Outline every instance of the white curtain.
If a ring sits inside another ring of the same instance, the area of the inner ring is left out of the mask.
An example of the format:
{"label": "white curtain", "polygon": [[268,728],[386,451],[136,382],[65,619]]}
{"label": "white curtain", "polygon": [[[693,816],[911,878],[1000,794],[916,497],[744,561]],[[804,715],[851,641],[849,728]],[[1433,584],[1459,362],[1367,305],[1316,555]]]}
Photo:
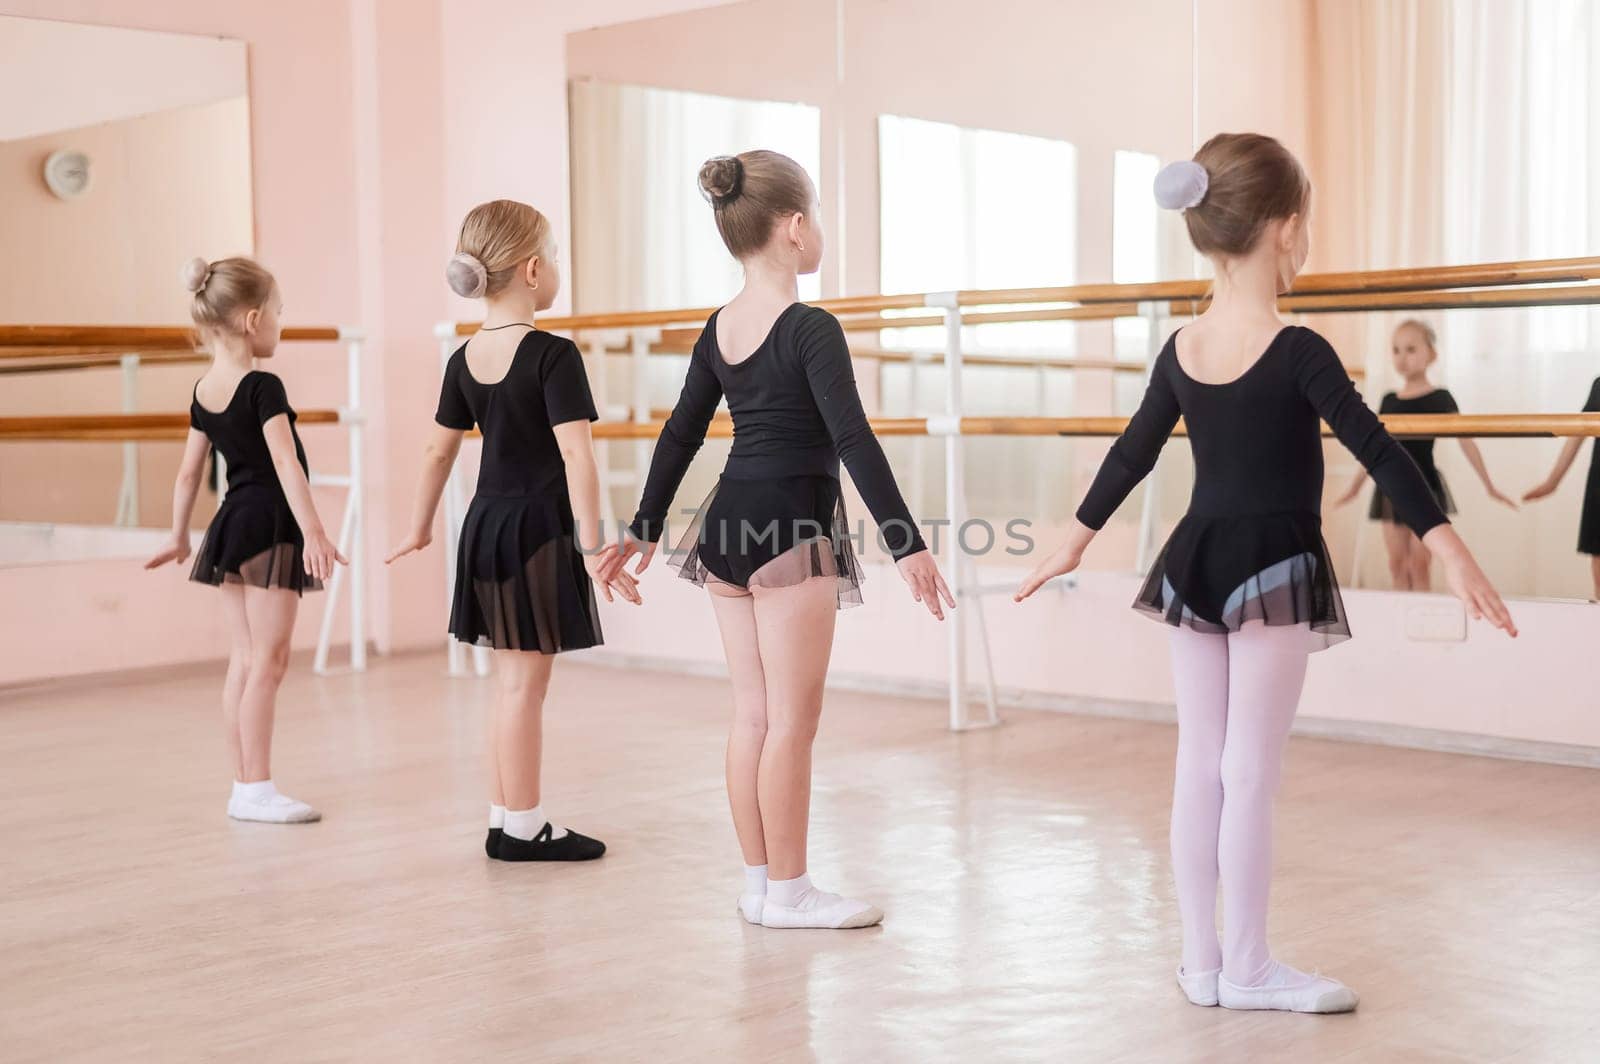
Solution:
{"label": "white curtain", "polygon": [[[1591,255],[1600,245],[1600,5],[1587,0],[1317,0],[1313,112],[1322,116],[1313,157],[1321,267],[1378,268]],[[1419,315],[1437,327],[1441,344],[1434,382],[1451,389],[1466,412],[1576,411],[1600,367],[1600,315],[1587,307],[1527,310],[1468,310]],[[1515,594],[1580,595],[1588,577],[1574,555],[1580,485],[1571,482],[1559,496],[1516,514],[1489,501],[1453,441],[1440,441],[1436,453],[1461,509],[1461,528],[1495,580]],[[1401,313],[1312,321],[1332,335],[1348,361],[1365,363],[1370,401],[1396,386],[1388,351],[1390,334]],[[1559,444],[1542,441],[1481,441],[1496,486],[1516,496],[1544,476]],[[1368,526],[1360,529],[1359,581],[1370,586],[1388,583],[1381,545]],[[1348,545],[1360,526],[1348,515],[1331,519],[1330,538]]]}

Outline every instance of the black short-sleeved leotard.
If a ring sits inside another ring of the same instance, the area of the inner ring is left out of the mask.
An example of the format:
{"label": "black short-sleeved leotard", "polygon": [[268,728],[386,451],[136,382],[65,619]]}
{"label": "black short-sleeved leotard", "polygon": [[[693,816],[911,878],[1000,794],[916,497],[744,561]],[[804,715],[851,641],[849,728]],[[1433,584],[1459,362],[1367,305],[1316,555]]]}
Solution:
{"label": "black short-sleeved leotard", "polygon": [[220,411],[207,410],[194,394],[190,410],[190,427],[204,434],[227,465],[227,492],[208,527],[191,569],[190,580],[211,585],[227,583],[302,591],[321,589],[321,582],[305,572],[303,555],[304,539],[281,486],[263,431],[264,423],[281,414],[287,417],[301,471],[309,471],[304,450],[294,424],[297,418],[280,379],[272,373],[252,369],[240,381],[226,407]]}
{"label": "black short-sleeved leotard", "polygon": [[[1591,449],[1591,459],[1581,511],[1578,551],[1592,555],[1600,555],[1600,440],[1596,440]],[[1600,377],[1594,381],[1583,411],[1589,413],[1600,413]]]}
{"label": "black short-sleeved leotard", "polygon": [[717,313],[710,317],[693,349],[681,395],[658,440],[631,534],[652,543],[660,538],[671,502],[722,398],[726,396],[734,427],[734,441],[721,477],[672,552],[681,577],[703,585],[710,579],[737,586],[788,586],[814,576],[836,576],[840,607],[859,604],[861,577],[838,481],[841,458],[879,527],[881,540],[896,560],[926,548],[862,407],[844,334],[836,319],[825,311],[796,302],[779,315],[762,344],[747,359],[732,365],[723,358],[716,337]]}
{"label": "black short-sleeved leotard", "polygon": [[1415,463],[1364,403],[1330,344],[1313,330],[1289,325],[1279,332],[1256,363],[1230,383],[1208,384],[1191,379],[1178,363],[1173,334],[1158,356],[1146,394],[1125,432],[1112,446],[1076,515],[1088,528],[1099,529],[1142,478],[1150,472],[1180,415],[1185,420],[1196,473],[1189,509],[1172,532],[1133,605],[1170,623],[1212,633],[1236,631],[1248,620],[1275,625],[1309,624],[1325,647],[1350,636],[1320,523],[1324,465],[1319,417],[1370,472],[1402,518],[1419,536],[1446,520]]}
{"label": "black short-sleeved leotard", "polygon": [[[1456,508],[1446,482],[1435,461],[1435,440],[1431,438],[1399,440],[1401,447],[1409,454],[1420,470],[1441,510],[1447,515],[1455,513]],[[1416,397],[1404,398],[1393,392],[1386,393],[1380,403],[1378,414],[1459,414],[1459,407],[1449,390],[1440,388]],[[1393,505],[1381,489],[1375,489],[1368,513],[1369,518],[1398,524]]]}
{"label": "black short-sleeved leotard", "polygon": [[518,346],[503,379],[484,384],[473,377],[467,364],[465,343],[448,359],[435,420],[441,425],[458,430],[482,429],[483,443],[477,486],[461,529],[450,631],[461,642],[503,649],[554,653],[600,645],[603,640],[593,589],[576,537],[564,463],[552,426],[597,418],[580,352],[569,339],[530,329]]}

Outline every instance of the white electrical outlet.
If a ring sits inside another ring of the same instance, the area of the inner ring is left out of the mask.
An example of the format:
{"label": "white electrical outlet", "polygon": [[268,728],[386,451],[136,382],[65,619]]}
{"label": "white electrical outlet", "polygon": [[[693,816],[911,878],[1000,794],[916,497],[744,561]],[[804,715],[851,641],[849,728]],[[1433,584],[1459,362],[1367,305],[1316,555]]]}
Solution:
{"label": "white electrical outlet", "polygon": [[1467,620],[1464,606],[1454,602],[1440,602],[1410,606],[1406,609],[1405,630],[1407,638],[1413,641],[1455,642],[1465,641],[1467,634]]}

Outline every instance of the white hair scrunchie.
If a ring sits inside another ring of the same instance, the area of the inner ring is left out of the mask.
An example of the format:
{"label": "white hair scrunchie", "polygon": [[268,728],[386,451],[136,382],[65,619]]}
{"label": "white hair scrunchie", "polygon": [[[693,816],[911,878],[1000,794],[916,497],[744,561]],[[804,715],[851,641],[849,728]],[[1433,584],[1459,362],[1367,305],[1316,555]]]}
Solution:
{"label": "white hair scrunchie", "polygon": [[447,266],[447,279],[451,289],[459,295],[466,298],[480,298],[487,292],[487,270],[483,263],[473,255],[465,253],[457,253],[450,260]]}
{"label": "white hair scrunchie", "polygon": [[181,272],[181,279],[187,291],[194,294],[198,294],[203,291],[212,273],[210,265],[205,259],[197,257],[185,263]]}
{"label": "white hair scrunchie", "polygon": [[1186,210],[1199,206],[1204,200],[1209,187],[1209,174],[1204,166],[1191,160],[1183,160],[1168,164],[1157,173],[1153,186],[1155,199],[1161,208],[1171,210]]}

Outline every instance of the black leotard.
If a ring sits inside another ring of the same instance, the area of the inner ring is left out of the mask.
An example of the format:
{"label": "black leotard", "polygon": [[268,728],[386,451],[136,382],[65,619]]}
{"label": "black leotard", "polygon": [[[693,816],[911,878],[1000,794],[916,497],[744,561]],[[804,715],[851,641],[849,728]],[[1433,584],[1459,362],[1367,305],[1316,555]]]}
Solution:
{"label": "black leotard", "polygon": [[[1456,508],[1444,478],[1437,466],[1434,454],[1436,441],[1432,438],[1409,438],[1398,442],[1417,465],[1442,511],[1447,515],[1455,513]],[[1440,388],[1416,397],[1404,398],[1393,392],[1386,393],[1380,403],[1378,414],[1459,414],[1459,407],[1449,390]],[[1368,513],[1370,519],[1398,523],[1393,506],[1381,489],[1375,489]]]}
{"label": "black leotard", "polygon": [[226,463],[228,489],[205,534],[191,570],[190,580],[213,585],[227,583],[302,591],[321,589],[320,581],[304,572],[304,539],[281,486],[263,431],[264,423],[281,414],[287,416],[299,466],[309,473],[304,449],[294,425],[296,418],[280,379],[272,373],[252,369],[241,378],[227,406],[220,411],[207,410],[194,395],[190,410],[190,428],[203,433]]}
{"label": "black leotard", "polygon": [[1231,382],[1210,385],[1190,378],[1177,362],[1174,333],[1159,355],[1145,396],[1123,435],[1113,444],[1078,511],[1079,521],[1098,530],[1154,464],[1180,414],[1185,421],[1196,468],[1190,508],[1175,528],[1136,599],[1135,608],[1204,632],[1233,632],[1250,619],[1272,624],[1309,623],[1328,645],[1350,634],[1319,521],[1324,465],[1319,419],[1325,420],[1394,502],[1400,517],[1420,535],[1446,520],[1413,460],[1362,401],[1342,363],[1326,340],[1308,328],[1286,326],[1246,372]]}
{"label": "black leotard", "polygon": [[465,343],[447,362],[436,418],[439,425],[465,431],[477,424],[484,436],[476,491],[462,524],[450,631],[459,641],[502,649],[554,653],[599,645],[603,640],[592,584],[577,544],[564,462],[552,427],[566,422],[597,419],[579,349],[568,339],[532,329],[522,338],[503,379],[489,384],[478,382],[467,367]]}
{"label": "black leotard", "polygon": [[[659,539],[673,497],[724,395],[734,422],[734,441],[716,491],[706,500],[679,546],[681,576],[703,584],[708,575],[731,585],[789,584],[813,575],[839,575],[841,605],[859,601],[859,578],[837,483],[841,458],[878,525],[884,544],[896,560],[926,548],[862,407],[844,334],[836,319],[825,311],[796,302],[779,315],[765,340],[748,358],[734,365],[725,361],[718,347],[714,312],[693,349],[681,395],[658,440],[631,533],[643,541]],[[797,551],[808,556],[802,562],[773,564]]]}
{"label": "black leotard", "polygon": [[[1581,512],[1578,551],[1592,555],[1600,555],[1600,439],[1592,445],[1591,460]],[[1583,412],[1600,413],[1600,377],[1594,381]]]}

